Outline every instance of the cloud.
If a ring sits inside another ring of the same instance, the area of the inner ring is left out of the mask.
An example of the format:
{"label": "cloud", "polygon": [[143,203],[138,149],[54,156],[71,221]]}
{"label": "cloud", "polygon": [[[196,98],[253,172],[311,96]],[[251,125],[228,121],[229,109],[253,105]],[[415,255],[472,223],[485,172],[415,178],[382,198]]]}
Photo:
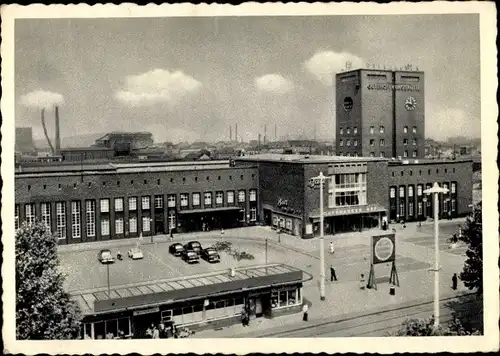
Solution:
{"label": "cloud", "polygon": [[464,136],[466,133],[475,135],[476,131],[480,133],[480,128],[475,125],[477,121],[475,117],[469,117],[464,110],[457,108],[442,108],[434,114],[428,113],[426,121],[426,137],[441,141],[456,136]]}
{"label": "cloud", "polygon": [[64,103],[64,99],[61,94],[48,91],[41,90],[37,90],[24,95],[21,98],[21,104],[27,107],[37,108],[41,109],[42,108],[47,108],[51,107],[55,105],[60,105]]}
{"label": "cloud", "polygon": [[153,133],[154,141],[157,142],[164,142],[168,141],[176,143],[183,142],[192,142],[200,138],[200,133],[187,129],[179,127],[173,127],[169,125],[157,124],[152,124],[145,127],[145,131]]}
{"label": "cloud", "polygon": [[155,69],[138,75],[131,75],[126,77],[125,88],[115,93],[115,98],[122,103],[135,107],[151,105],[158,103],[166,103],[174,105],[187,95],[198,90],[203,84],[190,76],[185,74],[181,71],[176,71],[172,72],[162,69]]}
{"label": "cloud", "polygon": [[346,67],[346,63],[350,61],[352,69],[358,69],[364,65],[364,61],[359,57],[347,52],[342,52],[324,51],[322,52],[318,52],[311,57],[311,58],[304,62],[304,66],[315,78],[319,80],[325,85],[329,86],[333,85],[334,79],[334,75]]}
{"label": "cloud", "polygon": [[262,76],[255,79],[255,85],[258,90],[266,92],[269,92],[282,95],[287,93],[291,91],[294,87],[293,83],[289,80],[278,74],[269,74]]}

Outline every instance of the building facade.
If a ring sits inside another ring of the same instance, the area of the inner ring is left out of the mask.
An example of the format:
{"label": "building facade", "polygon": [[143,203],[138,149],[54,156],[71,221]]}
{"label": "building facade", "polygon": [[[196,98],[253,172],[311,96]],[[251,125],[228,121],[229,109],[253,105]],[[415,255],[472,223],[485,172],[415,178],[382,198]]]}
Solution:
{"label": "building facade", "polygon": [[424,73],[416,71],[400,71],[360,69],[336,74],[336,155],[345,156],[419,158],[424,157],[425,131],[424,80]]}
{"label": "building facade", "polygon": [[135,237],[195,230],[228,228],[253,224],[259,220],[257,215],[258,193],[258,169],[254,167],[230,167],[227,162],[191,163],[168,163],[81,165],[59,165],[17,169],[15,176],[15,215],[16,229],[21,221],[33,222],[36,218],[45,222],[58,237],[61,244]]}

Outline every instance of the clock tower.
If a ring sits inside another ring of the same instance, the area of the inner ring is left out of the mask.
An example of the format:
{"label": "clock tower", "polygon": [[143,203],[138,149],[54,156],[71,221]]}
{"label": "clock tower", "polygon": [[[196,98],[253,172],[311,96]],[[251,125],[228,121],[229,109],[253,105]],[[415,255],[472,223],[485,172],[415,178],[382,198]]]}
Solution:
{"label": "clock tower", "polygon": [[425,124],[424,87],[424,73],[419,71],[398,71],[374,69],[360,69],[342,73],[336,74],[336,149],[337,155],[351,156],[371,156],[391,158],[424,158]]}

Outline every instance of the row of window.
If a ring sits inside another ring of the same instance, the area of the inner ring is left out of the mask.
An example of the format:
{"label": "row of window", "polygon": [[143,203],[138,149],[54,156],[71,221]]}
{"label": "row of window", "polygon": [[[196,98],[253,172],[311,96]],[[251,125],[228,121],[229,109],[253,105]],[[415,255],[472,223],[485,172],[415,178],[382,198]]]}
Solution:
{"label": "row of window", "polygon": [[[404,198],[407,190],[409,198],[414,196],[414,188],[413,184],[408,186],[399,186],[399,193],[398,198]],[[455,182],[451,182],[450,187],[447,182],[439,185],[444,188],[449,190],[448,194],[455,195],[456,191],[457,183]],[[424,195],[423,190],[424,192],[424,184],[418,184],[416,191],[416,196],[420,196]],[[396,186],[391,186],[390,189],[390,198],[392,199],[396,198]],[[426,183],[426,189],[430,188],[434,185],[431,183]]]}
{"label": "row of window", "polygon": [[[71,238],[81,238],[82,234],[82,223],[81,218],[82,210],[80,201],[70,201],[71,221]],[[96,237],[96,200],[85,200],[86,234],[87,237]],[[66,239],[67,235],[67,229],[66,202],[56,202],[56,234],[59,239]],[[100,199],[100,213],[100,232],[101,236],[110,236],[110,218],[108,214],[109,210],[109,199]],[[128,233],[133,234],[138,234],[138,218],[136,213],[134,213],[137,207],[137,197],[129,197],[130,215],[128,219]],[[42,202],[40,206],[41,220],[47,227],[50,233],[52,232],[51,203]],[[125,231],[125,224],[124,217],[118,214],[114,220],[114,235],[123,235]],[[25,204],[25,219],[28,224],[34,224],[36,217],[34,203]],[[146,233],[151,232],[151,223],[153,221],[149,214],[141,217],[142,225],[142,232]],[[169,210],[167,216],[169,230],[176,228],[176,214],[175,210]],[[15,229],[17,230],[20,226],[20,206],[15,204]],[[250,210],[249,219],[252,223],[257,220],[257,209],[253,206]],[[123,198],[117,198],[115,201],[115,208],[118,207],[118,212],[123,211]],[[241,211],[240,221],[245,221],[246,210],[242,208]],[[150,199],[143,199],[148,197],[143,197],[142,204]]]}
{"label": "row of window", "polygon": [[[427,170],[428,175],[430,175],[432,174],[432,170],[430,169]],[[412,176],[413,176],[413,170],[409,170],[409,175]],[[435,170],[436,174],[439,174],[440,172],[439,168],[438,168]],[[446,168],[444,168],[444,174],[446,174],[448,173],[448,169]],[[404,176],[404,170],[400,171],[400,176]],[[422,174],[422,170],[418,170],[419,174],[417,175],[421,176]],[[452,173],[454,173],[456,172],[455,168],[452,168]],[[392,177],[395,177],[395,173],[393,170],[392,175]]]}
{"label": "row of window", "polygon": [[[146,185],[150,183],[150,181],[144,178],[143,183]],[[121,186],[121,182],[122,181],[118,180],[116,182],[116,186]],[[93,186],[93,182],[88,182],[87,185],[89,188]],[[161,185],[161,179],[156,179],[157,185]],[[73,182],[73,188],[76,189],[78,185],[79,184],[75,182],[74,184]],[[108,182],[104,181],[101,182],[102,186],[106,186]],[[232,181],[234,176],[230,175],[229,174],[228,179]],[[58,189],[61,190],[63,185],[62,184],[58,184]],[[134,180],[130,180],[130,185],[134,185],[135,181]],[[43,190],[47,189],[47,184],[43,184]],[[240,180],[244,180],[244,175],[240,175]],[[194,181],[198,183],[198,177],[194,177]],[[170,178],[170,183],[174,183],[174,178]],[[183,176],[182,181],[184,183],[186,182],[186,178],[184,177]],[[255,174],[251,174],[252,181],[255,177]],[[210,176],[207,176],[206,179],[208,181],[210,180]],[[28,185],[28,190],[31,190],[31,185]],[[221,176],[218,176],[218,180],[221,180]],[[108,183],[112,184],[111,182]]]}
{"label": "row of window", "polygon": [[[378,130],[380,134],[384,134],[385,132],[385,127],[381,125],[380,125]],[[351,134],[351,130],[350,126],[345,128],[345,132],[346,136]],[[369,130],[370,134],[374,134],[375,132],[375,128],[374,126],[370,126]],[[352,128],[352,132],[353,134],[357,134],[358,133],[358,129],[356,126]],[[403,129],[403,133],[408,133],[409,127],[404,125]],[[417,127],[413,125],[412,129],[412,133],[416,134],[417,132]],[[339,131],[340,135],[344,135],[344,128],[340,127]]]}

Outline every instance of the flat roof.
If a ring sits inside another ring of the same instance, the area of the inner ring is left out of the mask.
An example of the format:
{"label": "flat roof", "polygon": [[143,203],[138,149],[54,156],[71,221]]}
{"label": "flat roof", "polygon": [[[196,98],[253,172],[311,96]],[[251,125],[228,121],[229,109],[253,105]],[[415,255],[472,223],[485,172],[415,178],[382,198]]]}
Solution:
{"label": "flat roof", "polygon": [[235,161],[258,162],[281,162],[305,164],[312,163],[310,164],[323,163],[341,163],[377,161],[389,161],[385,158],[375,157],[357,157],[317,155],[289,154],[270,153],[268,154],[260,154],[235,158]]}
{"label": "flat roof", "polygon": [[400,166],[417,165],[440,164],[449,164],[458,163],[473,162],[473,158],[468,158],[446,159],[434,159],[424,158],[424,159],[392,160],[389,161],[389,166],[391,167]]}
{"label": "flat roof", "polygon": [[[294,267],[282,264],[268,264],[266,265],[250,266],[235,268],[235,276],[231,277],[228,269],[197,275],[173,278],[151,282],[138,283],[122,286],[112,286],[108,291],[107,287],[97,288],[92,290],[76,291],[70,292],[71,297],[79,306],[83,315],[92,315],[148,307],[206,297],[214,295],[254,289],[279,284],[279,285],[302,282],[304,278],[303,271]],[[306,273],[308,280],[313,277]]]}

